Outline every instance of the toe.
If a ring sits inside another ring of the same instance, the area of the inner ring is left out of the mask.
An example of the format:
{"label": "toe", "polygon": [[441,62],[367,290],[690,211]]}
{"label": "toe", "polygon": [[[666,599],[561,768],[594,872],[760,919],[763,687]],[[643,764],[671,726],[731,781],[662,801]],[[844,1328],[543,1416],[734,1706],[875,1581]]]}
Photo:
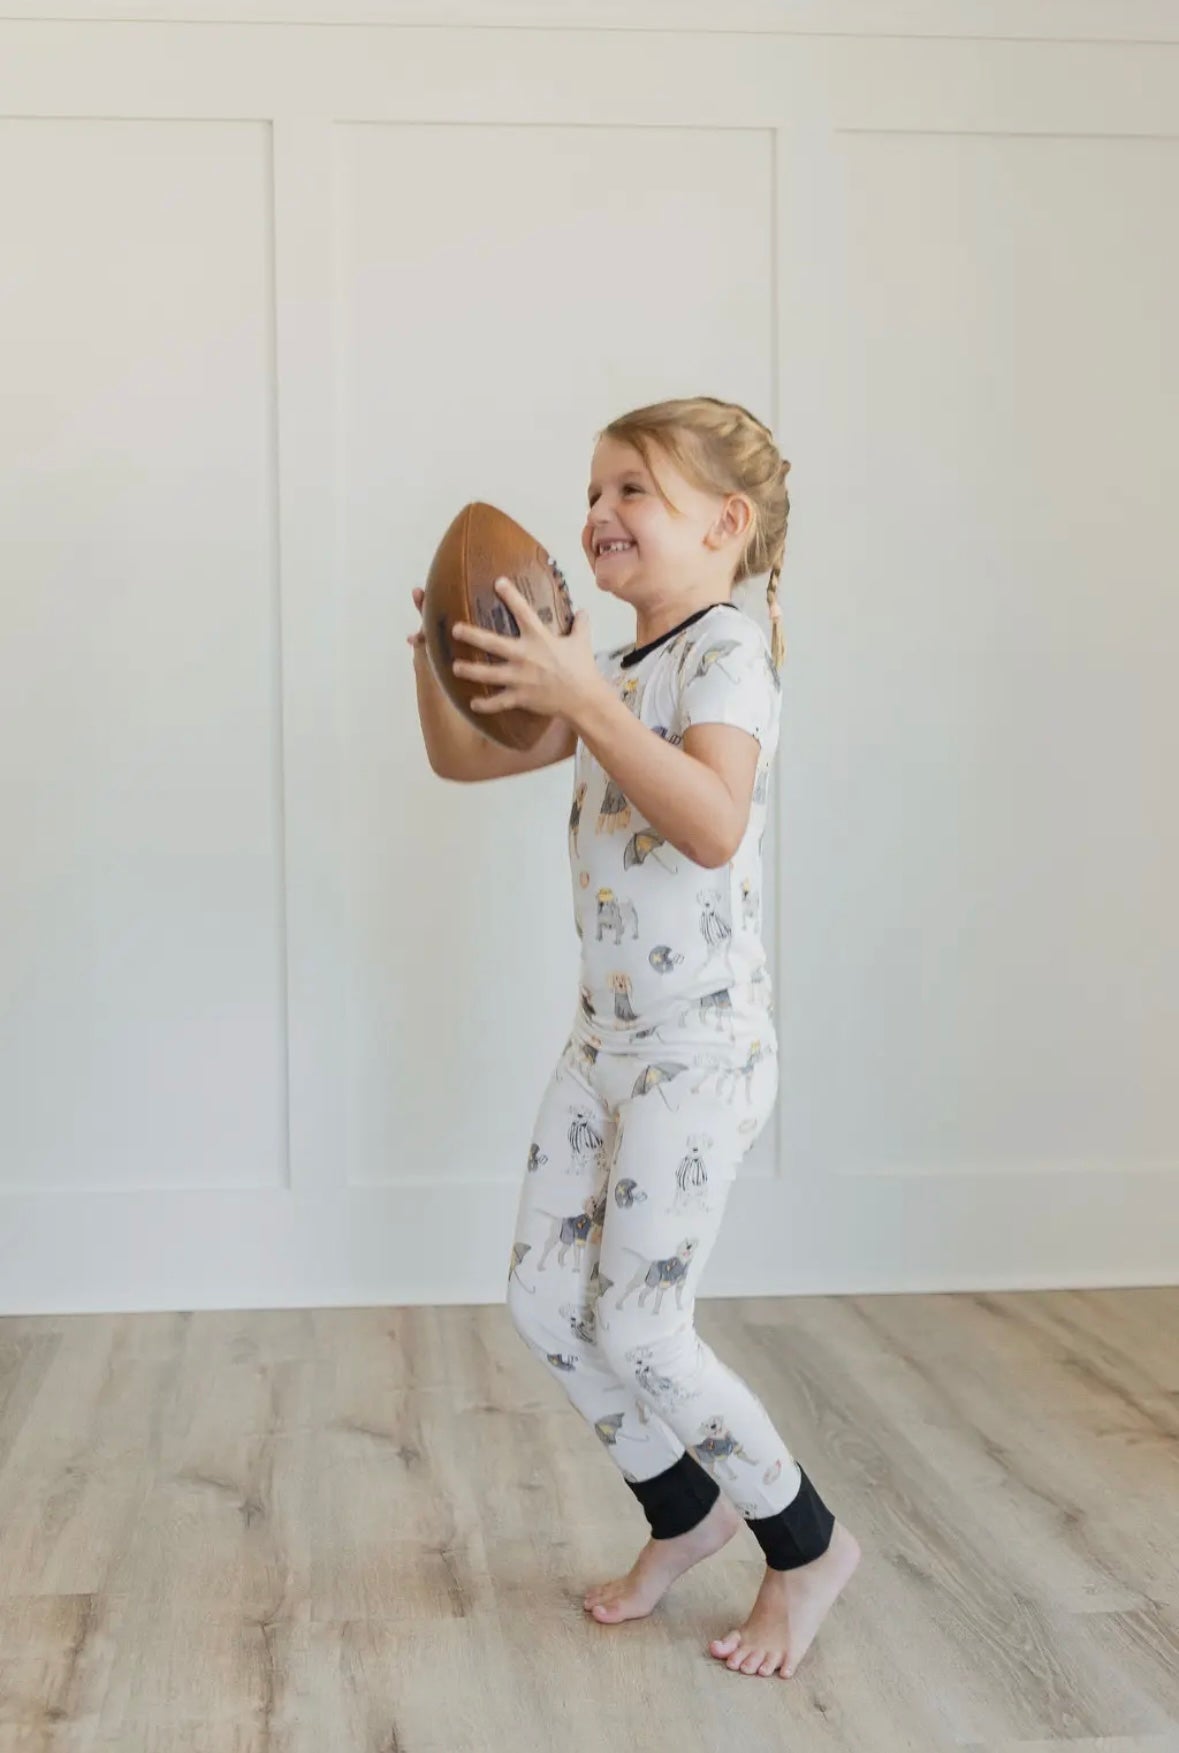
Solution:
{"label": "toe", "polygon": [[723,1638],[714,1640],[710,1646],[713,1653],[719,1656],[728,1656],[740,1640],[740,1632],[733,1630]]}
{"label": "toe", "polygon": [[765,1659],[766,1654],[765,1650],[752,1650],[740,1664],[740,1671],[749,1674],[755,1674]]}
{"label": "toe", "polygon": [[770,1676],[776,1672],[782,1659],[780,1652],[771,1652],[761,1664],[758,1670],[760,1676]]}

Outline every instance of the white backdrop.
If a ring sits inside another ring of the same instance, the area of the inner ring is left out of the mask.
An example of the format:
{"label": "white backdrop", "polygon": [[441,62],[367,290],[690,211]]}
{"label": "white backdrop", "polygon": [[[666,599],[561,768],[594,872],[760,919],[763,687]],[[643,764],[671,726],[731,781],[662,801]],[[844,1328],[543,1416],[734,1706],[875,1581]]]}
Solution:
{"label": "white backdrop", "polygon": [[728,395],[771,420],[793,465],[784,710],[772,866],[783,1085],[776,1125],[742,1171],[704,1289],[718,1295],[1179,1281],[1177,603],[1172,518],[1179,499],[1179,45],[1096,39],[1169,33],[1154,6],[1021,6],[1018,29],[1060,39],[1062,12],[1089,41],[982,40],[979,7],[907,5],[770,8],[745,0],[718,31],[701,8],[631,7],[623,30],[568,9],[452,7],[446,27],[417,28],[408,5],[235,4],[216,22],[179,0],[105,21],[99,5],[12,6],[0,30],[0,785],[5,855],[0,862],[0,1312],[500,1300],[534,1109],[574,1007],[576,958],[564,863],[569,770],[466,789],[436,780],[420,749],[408,648],[411,592],[454,510],[476,496],[503,504],[559,557],[603,644],[630,634],[619,604],[597,602],[578,545],[593,434],[616,412],[663,395]]}

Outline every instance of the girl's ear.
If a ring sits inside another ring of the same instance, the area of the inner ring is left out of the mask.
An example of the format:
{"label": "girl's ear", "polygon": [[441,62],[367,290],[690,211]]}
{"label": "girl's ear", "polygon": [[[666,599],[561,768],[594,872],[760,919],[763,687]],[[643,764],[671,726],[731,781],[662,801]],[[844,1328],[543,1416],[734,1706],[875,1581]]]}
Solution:
{"label": "girl's ear", "polygon": [[720,546],[730,539],[747,535],[752,521],[752,505],[744,495],[731,494],[726,499],[709,533],[709,545],[715,547]]}
{"label": "girl's ear", "polygon": [[745,495],[730,495],[726,503],[725,514],[728,520],[728,527],[731,532],[740,535],[747,534],[751,526],[753,515],[753,509],[750,501]]}

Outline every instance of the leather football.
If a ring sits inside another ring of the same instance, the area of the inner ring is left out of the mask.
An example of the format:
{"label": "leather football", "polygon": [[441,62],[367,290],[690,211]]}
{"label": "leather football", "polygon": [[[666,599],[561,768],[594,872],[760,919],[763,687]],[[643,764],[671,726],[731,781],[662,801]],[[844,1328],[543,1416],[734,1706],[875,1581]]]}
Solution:
{"label": "leather football", "polygon": [[474,712],[472,699],[492,697],[497,691],[495,684],[453,674],[453,661],[497,664],[501,660],[477,648],[455,643],[452,629],[462,621],[506,637],[520,637],[519,625],[507,604],[495,590],[495,580],[504,575],[512,581],[548,630],[563,636],[569,632],[574,616],[567,585],[558,566],[539,542],[497,506],[473,501],[459,512],[440,541],[425,584],[422,620],[427,650],[434,673],[449,699],[482,734],[505,747],[523,751],[532,748],[552,720],[518,707],[494,713]]}

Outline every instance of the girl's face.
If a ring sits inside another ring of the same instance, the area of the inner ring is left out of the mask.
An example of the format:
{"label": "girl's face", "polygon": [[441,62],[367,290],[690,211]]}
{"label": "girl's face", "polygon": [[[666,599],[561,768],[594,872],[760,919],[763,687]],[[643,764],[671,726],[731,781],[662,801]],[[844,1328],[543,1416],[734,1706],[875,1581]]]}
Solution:
{"label": "girl's face", "polygon": [[[637,449],[606,436],[595,447],[589,484],[587,516],[581,543],[599,588],[636,606],[646,606],[688,590],[731,582],[744,521],[738,510],[736,526],[726,498],[702,492],[683,477],[668,456],[657,448],[652,455],[663,489],[676,508],[674,513],[664,502]],[[721,539],[728,521],[730,539]]]}

